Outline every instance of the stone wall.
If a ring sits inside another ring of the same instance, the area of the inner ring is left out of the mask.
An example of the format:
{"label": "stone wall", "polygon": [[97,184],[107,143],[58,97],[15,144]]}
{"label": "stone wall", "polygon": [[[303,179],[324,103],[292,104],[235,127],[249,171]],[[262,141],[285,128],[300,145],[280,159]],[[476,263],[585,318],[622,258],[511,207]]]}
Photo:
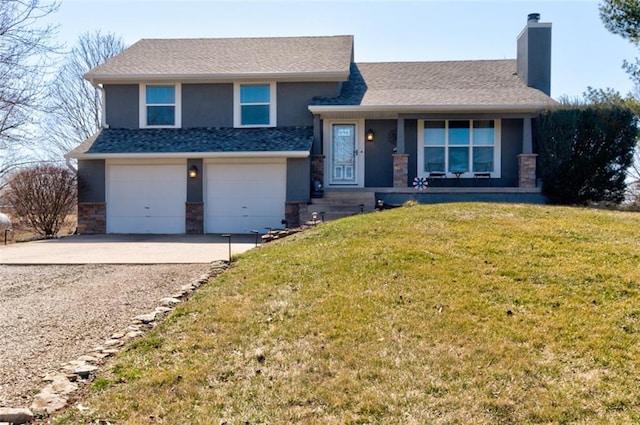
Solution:
{"label": "stone wall", "polygon": [[536,188],[536,168],[537,154],[519,154],[518,157],[518,163],[519,167],[518,176],[518,186],[522,188]]}
{"label": "stone wall", "polygon": [[202,202],[186,202],[186,234],[204,234],[204,208]]}
{"label": "stone wall", "polygon": [[106,203],[78,203],[78,220],[77,230],[78,234],[106,234]]}
{"label": "stone wall", "polygon": [[395,153],[397,154],[393,154],[393,187],[404,188],[408,187],[408,164],[409,154],[399,154]]}

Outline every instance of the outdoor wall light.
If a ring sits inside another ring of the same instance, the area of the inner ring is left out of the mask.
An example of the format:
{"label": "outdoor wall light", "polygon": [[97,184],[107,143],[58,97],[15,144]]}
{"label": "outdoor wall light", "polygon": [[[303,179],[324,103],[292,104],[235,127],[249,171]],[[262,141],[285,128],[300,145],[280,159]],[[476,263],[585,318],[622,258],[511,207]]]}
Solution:
{"label": "outdoor wall light", "polygon": [[198,173],[198,168],[194,165],[189,168],[188,173],[189,178],[191,178],[193,179],[197,177]]}
{"label": "outdoor wall light", "polygon": [[370,128],[367,132],[366,135],[366,139],[368,142],[372,142],[374,141],[374,137],[375,135],[374,130]]}

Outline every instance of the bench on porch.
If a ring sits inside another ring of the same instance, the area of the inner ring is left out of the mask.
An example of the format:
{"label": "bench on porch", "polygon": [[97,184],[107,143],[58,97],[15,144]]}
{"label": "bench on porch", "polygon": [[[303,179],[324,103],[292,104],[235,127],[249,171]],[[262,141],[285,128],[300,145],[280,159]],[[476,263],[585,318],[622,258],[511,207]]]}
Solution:
{"label": "bench on porch", "polygon": [[478,163],[474,164],[474,178],[479,179],[489,179],[491,178],[492,168],[492,163]]}

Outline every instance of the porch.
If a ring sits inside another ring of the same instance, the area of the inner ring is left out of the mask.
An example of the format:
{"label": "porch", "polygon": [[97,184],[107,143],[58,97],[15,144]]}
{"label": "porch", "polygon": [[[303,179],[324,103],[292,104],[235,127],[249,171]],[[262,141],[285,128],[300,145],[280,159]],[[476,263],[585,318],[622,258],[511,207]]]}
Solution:
{"label": "porch", "polygon": [[414,188],[397,188],[387,187],[365,188],[325,188],[322,198],[313,198],[310,203],[300,207],[300,222],[304,223],[311,220],[315,216],[317,220],[330,221],[355,214],[372,212],[377,209],[391,208],[401,206],[406,202],[412,200],[422,204],[429,204],[459,202],[521,203],[544,204],[546,200],[539,187],[528,188],[522,187],[485,187],[459,186],[437,187],[431,185],[421,191]]}

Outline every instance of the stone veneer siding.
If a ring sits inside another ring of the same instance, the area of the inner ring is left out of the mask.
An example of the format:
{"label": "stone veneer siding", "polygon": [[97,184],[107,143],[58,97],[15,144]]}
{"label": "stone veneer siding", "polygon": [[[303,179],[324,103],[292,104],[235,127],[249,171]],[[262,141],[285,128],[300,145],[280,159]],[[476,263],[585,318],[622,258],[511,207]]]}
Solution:
{"label": "stone veneer siding", "polygon": [[305,208],[303,207],[307,205],[306,203],[290,202],[285,202],[285,219],[287,222],[287,227],[292,228],[296,228],[300,226],[300,210]]}
{"label": "stone veneer siding", "polygon": [[409,154],[393,154],[393,187],[404,188],[408,187],[408,164]]}
{"label": "stone veneer siding", "polygon": [[78,204],[77,230],[78,234],[106,234],[106,203],[91,203],[87,202]]}
{"label": "stone veneer siding", "polygon": [[537,154],[519,154],[518,157],[519,170],[518,171],[518,186],[524,188],[536,188],[536,168]]}
{"label": "stone veneer siding", "polygon": [[313,154],[311,157],[311,182],[312,188],[315,181],[320,181],[324,186],[324,159],[325,159],[324,155],[317,154]]}
{"label": "stone veneer siding", "polygon": [[204,206],[203,202],[186,202],[186,234],[204,234]]}

